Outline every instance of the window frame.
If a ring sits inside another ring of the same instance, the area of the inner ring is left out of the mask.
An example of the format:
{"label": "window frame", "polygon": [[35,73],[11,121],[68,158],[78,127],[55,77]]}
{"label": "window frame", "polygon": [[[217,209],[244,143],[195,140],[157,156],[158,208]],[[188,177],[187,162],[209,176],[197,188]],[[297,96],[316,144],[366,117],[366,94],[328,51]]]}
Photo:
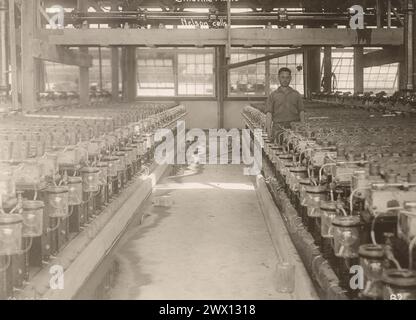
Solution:
{"label": "window frame", "polygon": [[[215,69],[216,71],[215,48],[176,48],[165,48],[149,49],[137,48],[137,56],[139,56],[141,50],[150,50],[147,52],[163,52],[173,54],[173,65],[174,95],[169,95],[163,96],[163,98],[178,99],[184,99],[182,100],[190,99],[211,100],[216,99],[217,95],[216,88]],[[179,87],[180,83],[179,78],[179,54],[191,54],[195,55],[202,54],[212,54],[212,86],[213,90],[212,94],[179,94]],[[150,99],[159,98],[160,95],[151,96],[147,95],[140,95],[137,93],[135,98],[141,100],[146,99]],[[140,75],[137,67],[137,83],[139,83],[139,79]]]}

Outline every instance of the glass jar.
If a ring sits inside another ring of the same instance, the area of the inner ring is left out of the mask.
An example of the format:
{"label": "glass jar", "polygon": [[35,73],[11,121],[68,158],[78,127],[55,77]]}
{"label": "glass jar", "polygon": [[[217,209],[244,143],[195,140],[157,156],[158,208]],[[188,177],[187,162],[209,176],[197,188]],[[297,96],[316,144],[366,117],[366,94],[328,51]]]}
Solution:
{"label": "glass jar", "polygon": [[0,256],[9,255],[13,255],[21,253],[22,241],[22,225],[23,219],[21,215],[17,214],[0,214]]}
{"label": "glass jar", "polygon": [[108,176],[113,178],[116,177],[117,177],[117,173],[119,165],[119,161],[120,161],[118,157],[104,157],[103,159],[102,157],[102,161],[108,164]]}
{"label": "glass jar", "polygon": [[80,177],[68,177],[68,204],[73,206],[82,204],[83,194],[82,195],[83,190],[82,183],[82,178]]}
{"label": "glass jar", "polygon": [[311,181],[308,179],[300,179],[299,182],[299,201],[301,206],[306,206],[307,195],[306,188],[307,186],[311,186]]}
{"label": "glass jar", "polygon": [[365,170],[355,170],[352,176],[352,188],[351,186],[352,191],[357,190],[354,194],[355,197],[361,199],[365,199],[369,191],[364,189],[369,187],[369,180],[367,174]]}
{"label": "glass jar", "polygon": [[115,154],[119,159],[119,161],[117,169],[118,172],[123,171],[125,171],[127,167],[126,154],[127,153],[121,152],[116,152]]}
{"label": "glass jar", "polygon": [[0,203],[4,208],[8,208],[14,206],[16,202],[16,190],[14,180],[12,174],[12,168],[8,166],[1,166],[0,169],[0,198],[2,199],[2,203]]}
{"label": "glass jar", "polygon": [[337,211],[336,202],[332,201],[321,201],[320,212],[321,210],[321,237],[326,238],[333,238],[332,222],[337,215]]}
{"label": "glass jar", "polygon": [[64,186],[59,187],[56,186],[46,189],[46,194],[45,209],[49,217],[56,218],[65,218],[68,214],[68,187]]}
{"label": "glass jar", "polygon": [[385,256],[385,246],[381,245],[368,244],[360,245],[359,251],[360,265],[363,269],[364,283],[364,287],[361,291],[361,295],[365,297],[375,299],[382,298],[383,294],[383,285],[382,281],[383,270],[389,267],[389,263]]}
{"label": "glass jar", "polygon": [[22,237],[40,237],[43,233],[43,219],[44,209],[45,205],[44,205],[43,201],[31,200],[24,200],[23,203],[23,209],[22,216],[23,220]]}
{"label": "glass jar", "polygon": [[383,286],[383,300],[416,300],[416,271],[414,270],[403,269],[401,270],[394,269],[384,270],[382,278]]}
{"label": "glass jar", "polygon": [[357,258],[359,254],[360,238],[360,230],[361,224],[360,217],[356,216],[336,216],[332,221],[334,241],[334,252],[335,256],[343,258]]}
{"label": "glass jar", "polygon": [[100,185],[106,185],[107,183],[108,174],[109,168],[108,169],[109,164],[106,162],[98,162],[96,165],[96,167],[100,170],[99,175],[99,181]]}
{"label": "glass jar", "polygon": [[307,212],[307,216],[311,218],[317,218],[321,217],[321,213],[320,209],[321,199],[319,196],[315,196],[311,197],[308,197],[306,202]]}
{"label": "glass jar", "polygon": [[120,148],[120,151],[125,153],[126,165],[128,166],[132,165],[132,163],[134,160],[134,156],[133,149],[128,147],[124,147],[126,148]]}
{"label": "glass jar", "polygon": [[307,168],[303,166],[294,166],[289,169],[294,175],[299,177],[300,179],[304,179],[308,178]]}
{"label": "glass jar", "polygon": [[132,160],[133,162],[137,161],[137,160],[139,156],[139,143],[136,143],[134,142],[127,145],[129,146],[127,147],[132,148],[133,152],[132,150]]}
{"label": "glass jar", "polygon": [[97,192],[99,191],[100,183],[99,175],[100,171],[98,168],[94,167],[83,167],[80,172],[82,177],[82,184],[83,192]]}
{"label": "glass jar", "polygon": [[400,210],[398,216],[397,231],[398,229],[398,237],[410,243],[410,242],[416,235],[416,202],[405,202],[404,209]]}

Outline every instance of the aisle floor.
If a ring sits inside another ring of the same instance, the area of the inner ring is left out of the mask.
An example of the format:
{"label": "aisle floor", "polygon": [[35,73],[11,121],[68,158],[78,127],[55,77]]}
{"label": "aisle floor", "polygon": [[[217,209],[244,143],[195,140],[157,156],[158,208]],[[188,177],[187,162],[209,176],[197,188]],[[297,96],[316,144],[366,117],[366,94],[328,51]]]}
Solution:
{"label": "aisle floor", "polygon": [[[277,260],[276,253],[270,238],[251,177],[243,175],[243,167],[236,165],[207,165],[199,168],[195,167],[185,173],[195,173],[185,177],[164,177],[156,187],[153,194],[141,209],[144,213],[141,225],[132,226],[125,234],[116,253],[119,269],[115,286],[111,292],[111,299],[293,299],[292,295],[279,293],[274,288],[274,273]],[[155,207],[151,202],[160,196],[168,196],[174,203],[168,207]]]}

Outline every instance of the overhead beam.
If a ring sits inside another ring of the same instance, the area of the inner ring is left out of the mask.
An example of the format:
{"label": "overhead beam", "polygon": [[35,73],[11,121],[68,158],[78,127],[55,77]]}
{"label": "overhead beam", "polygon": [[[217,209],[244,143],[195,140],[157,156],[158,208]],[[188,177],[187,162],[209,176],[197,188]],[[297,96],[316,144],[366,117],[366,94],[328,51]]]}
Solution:
{"label": "overhead beam", "polygon": [[404,62],[403,48],[400,46],[396,46],[398,47],[387,48],[371,52],[364,54],[363,59],[363,64],[364,68],[383,65],[385,64],[398,63]]}
{"label": "overhead beam", "polygon": [[227,70],[241,67],[261,62],[266,61],[277,58],[293,54],[296,54],[303,53],[303,49],[301,48],[296,48],[298,49],[293,49],[281,50],[280,52],[273,54],[257,58],[244,61],[237,63],[229,64],[223,67]]}
{"label": "overhead beam", "polygon": [[51,45],[44,41],[38,39],[34,39],[32,43],[32,47],[33,57],[43,60],[59,63],[67,65],[72,65],[82,67],[92,67],[93,63],[93,58],[91,55],[80,52],[66,48],[61,46]]}
{"label": "overhead beam", "polygon": [[[71,29],[63,30],[43,30],[44,34],[49,35],[50,44],[73,46],[81,46],[85,45],[94,46],[108,46],[113,45],[124,46],[128,45],[141,46],[207,46],[226,45],[228,40],[227,30],[223,29],[110,29],[91,29],[85,30]],[[317,46],[364,46],[368,47],[375,46],[396,46],[403,45],[403,28],[387,29],[366,29],[362,30],[342,29],[320,29],[316,28],[300,29],[263,29],[239,28],[231,30],[231,46],[304,46],[308,45]]]}

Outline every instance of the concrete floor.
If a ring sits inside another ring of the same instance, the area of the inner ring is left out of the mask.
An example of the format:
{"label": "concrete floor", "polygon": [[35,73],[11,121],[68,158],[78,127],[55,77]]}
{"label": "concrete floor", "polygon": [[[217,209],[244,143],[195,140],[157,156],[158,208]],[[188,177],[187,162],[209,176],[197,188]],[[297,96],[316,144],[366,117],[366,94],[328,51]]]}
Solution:
{"label": "concrete floor", "polygon": [[[273,276],[277,260],[275,251],[265,223],[251,177],[243,176],[243,167],[236,165],[208,165],[191,168],[189,176],[180,178],[165,177],[156,187],[153,196],[145,203],[143,224],[131,227],[124,236],[116,253],[120,268],[115,287],[111,291],[111,299],[292,299],[293,295],[278,293],[274,288]],[[168,195],[174,202],[172,206],[165,208],[152,206],[152,200],[161,195]]]}

